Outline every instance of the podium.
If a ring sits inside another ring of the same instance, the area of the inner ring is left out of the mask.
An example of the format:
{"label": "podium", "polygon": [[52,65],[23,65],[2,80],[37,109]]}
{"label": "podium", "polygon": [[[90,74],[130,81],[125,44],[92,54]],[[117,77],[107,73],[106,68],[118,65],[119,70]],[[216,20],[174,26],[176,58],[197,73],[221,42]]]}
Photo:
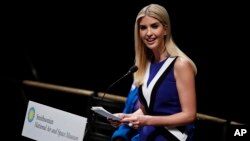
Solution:
{"label": "podium", "polygon": [[22,136],[24,136],[31,139],[42,141],[83,141],[86,126],[87,122],[87,118],[83,117],[64,111],[48,106],[33,101],[29,101],[27,109],[22,132]]}
{"label": "podium", "polygon": [[122,102],[118,102],[113,100],[107,99],[103,99],[99,96],[92,96],[88,103],[89,103],[88,110],[89,108],[88,116],[87,116],[89,120],[88,121],[89,129],[88,127],[88,132],[85,137],[84,140],[85,141],[110,141],[112,135],[116,129],[107,121],[106,117],[104,117],[98,114],[91,110],[92,107],[97,106],[101,106],[112,113],[115,113],[122,112],[124,105],[124,103]]}

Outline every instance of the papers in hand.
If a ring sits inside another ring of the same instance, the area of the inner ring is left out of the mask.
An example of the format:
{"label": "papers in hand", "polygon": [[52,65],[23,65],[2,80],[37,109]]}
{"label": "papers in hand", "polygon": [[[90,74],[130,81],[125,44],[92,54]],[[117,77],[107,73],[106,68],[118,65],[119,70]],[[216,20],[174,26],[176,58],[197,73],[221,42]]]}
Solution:
{"label": "papers in hand", "polygon": [[98,114],[110,119],[115,120],[119,120],[117,121],[122,120],[120,118],[114,115],[106,110],[102,107],[100,107],[96,106],[98,107],[93,107],[90,109],[96,113],[98,113]]}

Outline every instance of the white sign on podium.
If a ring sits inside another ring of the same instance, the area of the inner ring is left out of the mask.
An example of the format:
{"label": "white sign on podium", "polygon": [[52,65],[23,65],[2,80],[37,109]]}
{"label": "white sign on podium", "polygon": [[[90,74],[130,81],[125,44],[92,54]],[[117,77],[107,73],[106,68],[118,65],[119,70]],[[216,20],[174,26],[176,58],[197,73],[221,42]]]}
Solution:
{"label": "white sign on podium", "polygon": [[85,130],[87,122],[87,119],[83,117],[70,113],[60,110],[44,105],[31,101],[29,101],[25,119],[23,128],[22,132],[22,136],[24,136],[35,140],[44,141],[82,141],[84,137]]}

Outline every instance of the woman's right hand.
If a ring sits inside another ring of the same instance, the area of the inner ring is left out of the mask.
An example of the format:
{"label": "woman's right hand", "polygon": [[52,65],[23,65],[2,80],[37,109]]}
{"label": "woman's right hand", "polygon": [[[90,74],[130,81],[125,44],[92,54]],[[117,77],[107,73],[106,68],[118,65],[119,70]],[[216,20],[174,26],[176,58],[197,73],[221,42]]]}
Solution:
{"label": "woman's right hand", "polygon": [[[117,120],[113,120],[109,118],[106,119],[110,122],[110,123],[112,126],[116,128],[122,124],[121,122]],[[120,113],[114,113],[116,114],[112,114],[120,118],[121,119],[122,119],[128,114]]]}

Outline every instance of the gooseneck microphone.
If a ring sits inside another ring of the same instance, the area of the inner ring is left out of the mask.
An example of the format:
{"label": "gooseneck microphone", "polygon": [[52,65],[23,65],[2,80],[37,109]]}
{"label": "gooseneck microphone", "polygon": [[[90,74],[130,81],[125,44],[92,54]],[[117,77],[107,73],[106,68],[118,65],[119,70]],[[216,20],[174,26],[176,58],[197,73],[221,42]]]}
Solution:
{"label": "gooseneck microphone", "polygon": [[109,86],[104,92],[103,96],[102,96],[101,100],[103,100],[103,98],[104,98],[107,91],[111,88],[118,82],[127,76],[131,74],[132,74],[138,70],[138,67],[134,65],[134,66],[131,67],[128,72],[117,80],[113,83],[110,85]]}
{"label": "gooseneck microphone", "polygon": [[[131,67],[128,72],[113,83],[110,85],[108,87],[104,92],[104,94],[102,96],[101,100],[102,102],[104,98],[107,91],[111,88],[117,83],[124,78],[129,75],[132,74],[138,70],[138,67],[134,65],[134,66]],[[89,123],[87,128],[86,129],[85,133],[84,134],[86,135],[88,133],[92,126],[95,126],[93,125],[94,123],[95,116],[94,113],[90,119],[93,120],[88,122]]]}

